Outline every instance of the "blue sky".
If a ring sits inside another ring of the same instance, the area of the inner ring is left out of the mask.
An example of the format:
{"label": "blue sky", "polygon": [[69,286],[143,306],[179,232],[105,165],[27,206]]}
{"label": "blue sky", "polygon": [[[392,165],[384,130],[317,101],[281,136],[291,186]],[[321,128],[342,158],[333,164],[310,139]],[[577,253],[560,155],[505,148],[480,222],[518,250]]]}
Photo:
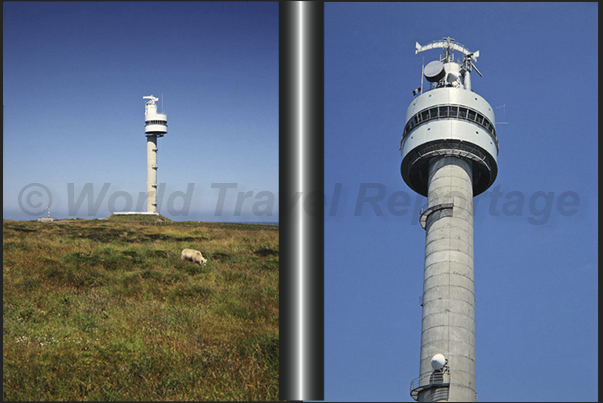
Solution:
{"label": "blue sky", "polygon": [[[175,220],[230,221],[278,221],[278,3],[269,2],[3,2],[3,94],[4,116],[3,157],[3,218],[30,220],[47,213],[28,215],[19,206],[19,194],[26,210],[34,213],[44,209],[49,201],[46,188],[52,197],[51,214],[57,217],[106,217],[113,210],[125,210],[129,193],[135,211],[140,192],[146,191],[146,140],[144,134],[144,95],[164,96],[158,103],[168,116],[168,135],[158,140],[158,183],[165,183],[164,198],[159,200],[159,212]],[[221,215],[216,215],[220,191],[227,192]],[[235,215],[237,196],[253,191],[240,201],[239,215]],[[97,209],[88,207],[88,200],[100,203]],[[104,196],[100,197],[105,182],[110,184]]]}
{"label": "blue sky", "polygon": [[[495,109],[496,121],[509,123],[496,126],[500,145],[498,178],[489,191],[475,199],[474,235],[476,314],[477,393],[479,401],[596,401],[598,396],[598,290],[597,286],[598,162],[598,24],[596,3],[325,3],[325,190],[327,197],[325,224],[325,399],[329,401],[413,401],[409,395],[410,381],[419,375],[420,343],[425,231],[417,224],[417,211],[426,200],[414,194],[401,178],[399,146],[406,108],[413,98],[412,91],[420,85],[422,63],[439,58],[441,49],[415,55],[415,41],[424,44],[449,36],[472,50],[481,50],[477,65],[484,77],[473,74],[473,90],[484,97]],[[359,195],[374,196],[383,191],[380,217],[367,202],[355,216]],[[401,206],[387,205],[395,191],[398,195]]]}

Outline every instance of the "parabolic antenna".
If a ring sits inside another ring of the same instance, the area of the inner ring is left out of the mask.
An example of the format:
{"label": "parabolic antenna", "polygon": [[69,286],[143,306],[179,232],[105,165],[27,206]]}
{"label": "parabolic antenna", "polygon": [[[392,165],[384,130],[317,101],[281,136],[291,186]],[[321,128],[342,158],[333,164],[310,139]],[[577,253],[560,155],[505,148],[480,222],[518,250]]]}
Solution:
{"label": "parabolic antenna", "polygon": [[424,70],[424,74],[428,82],[437,82],[442,79],[445,75],[444,65],[441,61],[435,60],[425,66]]}
{"label": "parabolic antenna", "polygon": [[439,370],[443,368],[446,364],[447,361],[444,355],[440,354],[437,354],[433,356],[431,361],[431,365],[434,370]]}

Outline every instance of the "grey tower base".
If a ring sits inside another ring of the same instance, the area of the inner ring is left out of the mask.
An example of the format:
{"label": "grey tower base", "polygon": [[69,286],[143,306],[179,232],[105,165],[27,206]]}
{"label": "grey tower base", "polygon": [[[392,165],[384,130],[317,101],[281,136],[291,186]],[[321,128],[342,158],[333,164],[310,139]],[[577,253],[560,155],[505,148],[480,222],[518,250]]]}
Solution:
{"label": "grey tower base", "polygon": [[157,144],[157,135],[147,135],[147,213],[158,213],[157,206],[157,151],[158,151]]}
{"label": "grey tower base", "polygon": [[[421,218],[426,230],[425,268],[424,279],[420,371],[421,384],[428,387],[417,388],[418,401],[476,401],[474,309],[473,217],[472,204],[473,194],[471,161],[451,156],[431,158],[429,165],[428,204]],[[439,353],[448,359],[444,372],[434,371],[431,365],[432,356]]]}

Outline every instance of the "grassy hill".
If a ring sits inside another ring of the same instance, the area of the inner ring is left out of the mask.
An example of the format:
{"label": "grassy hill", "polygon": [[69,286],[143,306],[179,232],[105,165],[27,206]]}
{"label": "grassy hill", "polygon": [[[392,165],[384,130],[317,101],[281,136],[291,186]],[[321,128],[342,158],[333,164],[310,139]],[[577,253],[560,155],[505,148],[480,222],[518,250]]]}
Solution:
{"label": "grassy hill", "polygon": [[[157,217],[113,216],[106,220],[67,220],[50,223],[3,221],[3,399],[9,400],[278,400],[278,294],[279,247],[278,226],[189,222],[157,221]],[[208,260],[205,266],[179,260],[182,248],[199,249]]]}

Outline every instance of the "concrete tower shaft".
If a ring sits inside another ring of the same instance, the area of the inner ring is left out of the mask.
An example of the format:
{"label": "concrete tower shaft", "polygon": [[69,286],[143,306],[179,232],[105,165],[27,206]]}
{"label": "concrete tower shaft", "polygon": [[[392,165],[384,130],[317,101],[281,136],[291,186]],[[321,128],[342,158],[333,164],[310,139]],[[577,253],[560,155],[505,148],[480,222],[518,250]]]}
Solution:
{"label": "concrete tower shaft", "polygon": [[147,212],[157,213],[157,150],[158,152],[157,143],[157,135],[149,135],[147,138],[147,205]]}
{"label": "concrete tower shaft", "polygon": [[436,354],[443,354],[448,360],[448,386],[426,389],[418,394],[418,401],[436,401],[442,399],[450,401],[475,401],[475,363],[473,249],[472,173],[471,162],[455,157],[438,157],[430,159],[429,168],[428,203],[424,215],[426,233],[420,370],[421,378],[428,379],[435,372],[431,365],[431,359]]}

